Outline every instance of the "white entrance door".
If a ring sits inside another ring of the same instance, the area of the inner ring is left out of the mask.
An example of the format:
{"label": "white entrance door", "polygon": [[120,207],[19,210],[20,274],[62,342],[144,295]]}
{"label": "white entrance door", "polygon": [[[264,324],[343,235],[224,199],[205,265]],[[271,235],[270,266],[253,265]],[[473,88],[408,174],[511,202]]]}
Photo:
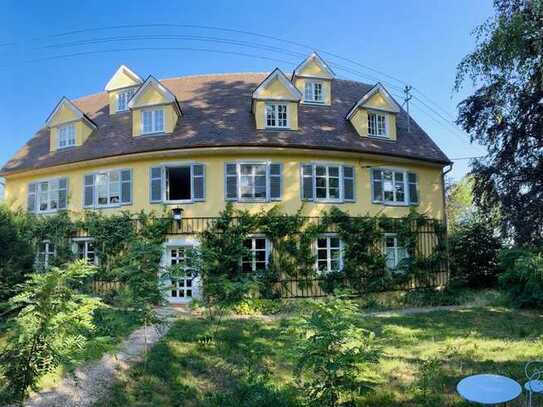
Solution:
{"label": "white entrance door", "polygon": [[[189,302],[194,298],[200,298],[200,288],[199,279],[195,278],[194,274],[190,268],[186,267],[183,271],[174,277],[173,276],[169,278],[165,282],[168,286],[166,292],[167,300],[171,303],[185,303]],[[179,264],[186,264],[187,253],[194,245],[182,242],[186,244],[167,244],[163,259],[163,265],[167,267]]]}

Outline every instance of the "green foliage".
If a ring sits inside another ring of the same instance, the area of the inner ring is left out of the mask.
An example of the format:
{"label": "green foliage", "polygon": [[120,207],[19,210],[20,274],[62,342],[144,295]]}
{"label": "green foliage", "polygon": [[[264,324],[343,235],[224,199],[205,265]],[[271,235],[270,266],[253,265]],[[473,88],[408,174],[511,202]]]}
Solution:
{"label": "green foliage", "polygon": [[425,289],[419,289],[408,291],[402,299],[402,303],[407,306],[414,307],[427,307],[440,306],[461,305],[466,303],[473,298],[473,294],[466,290],[448,286],[440,290],[431,288]]}
{"label": "green foliage", "polygon": [[503,290],[507,292],[512,301],[516,306],[524,308],[543,308],[543,255],[540,253],[535,253],[525,252],[524,254],[520,254],[512,264],[508,261],[504,262],[505,270],[499,277],[499,283]]}
{"label": "green foliage", "polygon": [[[48,266],[60,266],[72,260],[74,257],[69,238],[73,237],[76,231],[76,226],[66,211],[62,211],[50,216],[42,216],[28,215],[33,225],[32,228],[35,246],[39,245],[42,241],[46,240],[54,244],[55,250],[55,256],[49,259]],[[43,271],[43,265],[38,263],[36,267],[38,271]]]}
{"label": "green foliage", "polygon": [[23,400],[29,388],[35,388],[38,379],[44,374],[52,370],[61,363],[69,363],[74,352],[84,347],[88,336],[94,331],[93,312],[102,305],[98,299],[79,293],[79,289],[95,270],[82,262],[75,262],[63,268],[52,267],[47,273],[36,273],[23,285],[21,292],[11,299],[12,306],[23,309],[10,322],[12,329],[7,344],[0,358],[0,370],[5,384],[2,392],[9,399]]}
{"label": "green foliage", "polygon": [[444,405],[444,401],[442,396],[444,388],[442,377],[444,375],[442,366],[443,362],[440,358],[435,356],[421,362],[416,380],[414,384],[414,387],[416,391],[417,405],[428,407],[436,407]]}
{"label": "green foliage", "polygon": [[32,233],[31,222],[24,212],[20,211],[10,211],[5,205],[0,205],[0,305],[16,293],[16,288],[25,280],[27,275],[32,271],[35,255],[32,243]]}
{"label": "green foliage", "polygon": [[296,374],[299,380],[309,405],[316,406],[336,406],[353,400],[361,394],[368,392],[378,382],[370,365],[378,363],[381,353],[375,342],[375,338],[373,333],[362,328],[357,325],[356,304],[349,300],[338,298],[334,298],[324,302],[314,302],[312,311],[303,321],[299,328],[301,335],[296,351],[298,356]]}
{"label": "green foliage", "polygon": [[475,88],[474,92],[459,104],[458,124],[470,135],[472,140],[486,147],[488,156],[472,161],[473,191],[475,204],[486,213],[498,210],[501,215],[501,228],[503,235],[514,240],[519,245],[532,244],[541,246],[543,242],[541,201],[543,193],[542,155],[534,152],[540,150],[543,131],[543,106],[538,103],[543,97],[543,88],[540,83],[543,70],[541,21],[543,17],[543,0],[494,0],[495,14],[475,30],[477,44],[474,50],[463,59],[457,69],[456,88],[459,89],[464,82],[470,79]]}
{"label": "green foliage", "polygon": [[494,285],[499,271],[497,257],[502,247],[501,239],[496,235],[494,230],[490,224],[484,220],[475,218],[458,226],[454,234],[450,235],[449,244],[451,278],[454,283],[458,285],[474,288],[484,288]]}

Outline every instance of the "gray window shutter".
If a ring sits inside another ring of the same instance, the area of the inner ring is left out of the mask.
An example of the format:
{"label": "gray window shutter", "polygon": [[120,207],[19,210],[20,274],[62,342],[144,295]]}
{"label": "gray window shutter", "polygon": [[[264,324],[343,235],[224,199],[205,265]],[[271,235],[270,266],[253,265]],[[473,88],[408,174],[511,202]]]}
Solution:
{"label": "gray window shutter", "polygon": [[192,177],[193,199],[195,201],[205,201],[205,168],[203,164],[194,164],[192,167]]}
{"label": "gray window shutter", "polygon": [[59,195],[58,208],[61,209],[66,209],[67,207],[68,184],[68,179],[66,178],[60,178],[59,181]]}
{"label": "gray window shutter", "polygon": [[162,200],[162,196],[163,194],[162,189],[164,184],[163,181],[163,167],[151,167],[150,170],[150,203],[160,203]]}
{"label": "gray window shutter", "polygon": [[35,212],[36,210],[36,196],[37,184],[35,183],[28,184],[27,206],[27,208],[28,212]]}
{"label": "gray window shutter", "polygon": [[281,179],[282,169],[282,165],[279,163],[273,163],[269,165],[269,180],[270,190],[269,188],[270,194],[270,200],[281,200],[282,181]]}
{"label": "gray window shutter", "polygon": [[121,170],[120,179],[121,177],[121,204],[132,204],[132,170],[128,169],[129,170]]}
{"label": "gray window shutter", "polygon": [[419,202],[418,191],[418,184],[417,175],[416,173],[408,172],[408,200],[409,204],[418,204]]}
{"label": "gray window shutter", "polygon": [[313,165],[309,164],[301,165],[301,196],[302,200],[314,200],[314,182]]}
{"label": "gray window shutter", "polygon": [[382,170],[378,169],[373,169],[371,170],[372,176],[372,198],[373,202],[383,202],[383,177]]}
{"label": "gray window shutter", "polygon": [[350,166],[343,166],[343,191],[344,201],[355,202],[354,194],[355,178],[354,167]]}
{"label": "gray window shutter", "polygon": [[85,175],[84,178],[84,207],[86,208],[93,207],[94,205],[94,199],[95,181],[95,177],[94,173],[89,175]]}
{"label": "gray window shutter", "polygon": [[230,201],[234,200],[234,201],[238,199],[238,187],[237,182],[238,178],[237,169],[237,165],[234,163],[225,163],[225,200]]}

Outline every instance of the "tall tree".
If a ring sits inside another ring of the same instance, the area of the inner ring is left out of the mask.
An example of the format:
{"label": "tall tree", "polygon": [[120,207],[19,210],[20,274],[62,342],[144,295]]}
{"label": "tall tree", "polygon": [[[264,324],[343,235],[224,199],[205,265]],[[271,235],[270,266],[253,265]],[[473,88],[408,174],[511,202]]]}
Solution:
{"label": "tall tree", "polygon": [[472,180],[466,176],[456,182],[449,182],[446,189],[447,211],[448,230],[454,233],[457,227],[463,222],[469,219],[474,214],[472,187]]}
{"label": "tall tree", "polygon": [[488,156],[473,161],[471,171],[475,204],[486,212],[499,207],[502,217],[502,232],[520,244],[543,244],[543,104],[538,103],[543,99],[543,0],[494,0],[495,15],[475,30],[477,44],[475,50],[464,58],[458,66],[455,88],[459,90],[466,81],[471,80],[477,90],[459,104],[459,114],[457,122],[475,140],[487,147]]}

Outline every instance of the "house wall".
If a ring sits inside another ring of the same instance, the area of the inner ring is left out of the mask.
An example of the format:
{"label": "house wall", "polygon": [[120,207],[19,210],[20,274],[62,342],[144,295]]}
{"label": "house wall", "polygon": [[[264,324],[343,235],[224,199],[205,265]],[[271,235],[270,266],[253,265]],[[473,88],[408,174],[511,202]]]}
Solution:
{"label": "house wall", "polygon": [[[332,91],[332,83],[330,80],[322,79],[316,79],[322,82],[323,99],[323,105],[331,105]],[[305,83],[308,78],[301,78],[297,77],[294,81],[294,84],[298,90],[304,94],[305,88]]]}
{"label": "house wall", "polygon": [[[164,105],[165,112],[164,117],[164,127],[165,133],[169,134],[173,132],[177,123],[179,116],[173,105],[169,104],[170,105]],[[141,136],[142,132],[142,112],[146,108],[138,108],[132,110],[132,134],[134,137]],[[153,106],[149,106],[150,109]]]}
{"label": "house wall", "polygon": [[[363,137],[368,137],[368,110],[364,108],[359,108],[350,120],[359,135]],[[387,131],[390,139],[395,141],[397,139],[396,118],[395,114],[384,112],[386,119]]]}
{"label": "house wall", "polygon": [[[260,153],[250,149],[224,153],[219,150],[212,151],[184,150],[176,151],[173,156],[158,152],[152,156],[128,156],[115,158],[111,163],[98,165],[92,162],[75,163],[68,169],[51,169],[30,175],[11,175],[6,178],[6,202],[13,207],[26,208],[27,187],[30,182],[63,176],[68,177],[69,193],[68,208],[76,214],[82,212],[83,186],[83,178],[85,174],[104,169],[129,168],[133,169],[133,204],[121,208],[132,212],[143,210],[160,210],[163,204],[149,204],[149,168],[163,163],[180,162],[197,162],[206,164],[206,201],[197,203],[182,205],[186,217],[215,216],[225,207],[224,190],[224,163],[228,161],[245,160],[267,160],[283,163],[282,182],[282,201],[270,203],[236,203],[237,207],[247,209],[254,213],[279,203],[285,212],[293,213],[299,209],[302,204],[300,196],[300,164],[317,161],[330,162],[354,166],[356,171],[355,188],[355,203],[331,204],[304,202],[303,213],[309,216],[317,216],[335,204],[352,215],[374,215],[383,214],[394,217],[402,217],[409,213],[410,207],[387,206],[371,203],[370,166],[379,166],[404,169],[418,173],[420,203],[416,209],[432,218],[443,219],[443,200],[441,166],[412,161],[395,161],[388,156],[364,158],[353,154],[312,151],[303,154],[298,151],[286,149]],[[105,213],[112,213],[121,209],[119,208],[100,209]]]}
{"label": "house wall", "polygon": [[[89,126],[82,120],[77,120],[75,123],[76,146],[81,146],[87,139],[90,135],[92,133],[93,129]],[[58,138],[59,126],[55,126],[50,129],[50,151],[56,151],[58,147]],[[62,124],[67,124],[66,122]]]}

